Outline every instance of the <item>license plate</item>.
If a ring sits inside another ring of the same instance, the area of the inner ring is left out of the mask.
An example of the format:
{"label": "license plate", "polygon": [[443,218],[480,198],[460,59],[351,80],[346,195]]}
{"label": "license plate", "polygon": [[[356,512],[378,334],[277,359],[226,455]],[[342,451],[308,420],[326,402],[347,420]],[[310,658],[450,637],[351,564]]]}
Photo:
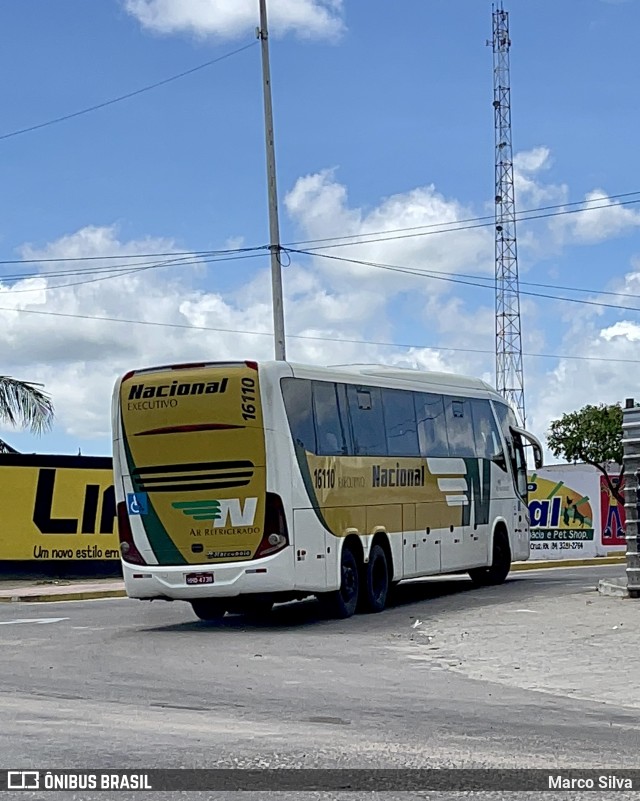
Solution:
{"label": "license plate", "polygon": [[189,585],[214,584],[214,573],[195,573],[193,574],[186,574],[186,584]]}

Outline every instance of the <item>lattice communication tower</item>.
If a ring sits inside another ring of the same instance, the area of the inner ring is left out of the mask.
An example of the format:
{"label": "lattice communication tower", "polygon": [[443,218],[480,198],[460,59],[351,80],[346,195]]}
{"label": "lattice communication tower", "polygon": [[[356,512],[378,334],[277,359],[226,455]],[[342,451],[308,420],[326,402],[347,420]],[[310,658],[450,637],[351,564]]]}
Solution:
{"label": "lattice communication tower", "polygon": [[496,384],[498,390],[516,410],[524,427],[526,419],[525,414],[524,385],[516,230],[516,215],[511,123],[510,74],[509,54],[511,45],[508,14],[501,5],[497,8],[493,5],[493,40],[489,43],[493,48],[495,146],[495,267],[496,289]]}

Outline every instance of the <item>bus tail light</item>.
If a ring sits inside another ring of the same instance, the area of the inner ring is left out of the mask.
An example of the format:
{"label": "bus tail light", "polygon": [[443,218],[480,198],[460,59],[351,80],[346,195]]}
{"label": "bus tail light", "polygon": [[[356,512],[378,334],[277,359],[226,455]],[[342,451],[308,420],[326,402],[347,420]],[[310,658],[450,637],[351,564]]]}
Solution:
{"label": "bus tail light", "polygon": [[135,545],[128,515],[126,503],[121,501],[117,507],[118,529],[118,533],[120,544],[120,551],[123,560],[131,564],[144,565],[147,564]]}
{"label": "bus tail light", "polygon": [[276,553],[289,545],[289,541],[287,525],[282,501],[279,495],[267,492],[266,497],[265,520],[263,538],[257,550],[254,558],[259,558]]}

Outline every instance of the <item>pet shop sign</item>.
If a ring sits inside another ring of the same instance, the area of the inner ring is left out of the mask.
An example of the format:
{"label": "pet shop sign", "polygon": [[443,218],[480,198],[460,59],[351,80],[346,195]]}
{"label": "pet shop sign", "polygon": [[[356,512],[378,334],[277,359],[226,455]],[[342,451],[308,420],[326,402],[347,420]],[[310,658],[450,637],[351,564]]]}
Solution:
{"label": "pet shop sign", "polygon": [[544,476],[535,473],[529,476],[529,509],[531,525],[530,540],[532,559],[581,558],[596,556],[597,550],[594,525],[594,510],[589,490],[593,480],[592,474],[572,471],[571,475],[549,474]]}

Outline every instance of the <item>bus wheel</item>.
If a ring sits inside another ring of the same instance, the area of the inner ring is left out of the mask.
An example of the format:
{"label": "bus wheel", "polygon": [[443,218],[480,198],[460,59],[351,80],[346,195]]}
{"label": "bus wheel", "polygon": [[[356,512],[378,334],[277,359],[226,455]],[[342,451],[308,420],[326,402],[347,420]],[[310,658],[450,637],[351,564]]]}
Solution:
{"label": "bus wheel", "polygon": [[350,617],[355,614],[358,602],[359,590],[359,571],[357,559],[349,547],[345,546],[342,551],[341,562],[341,585],[339,590],[324,594],[322,600],[327,609],[332,616],[342,619]]}
{"label": "bus wheel", "polygon": [[386,605],[390,584],[387,558],[384,549],[378,544],[374,544],[370,551],[369,560],[366,566],[362,603],[364,611],[376,613],[383,611]]}
{"label": "bus wheel", "polygon": [[221,621],[227,610],[221,601],[217,599],[198,599],[191,601],[192,609],[197,617],[201,620],[209,622]]}
{"label": "bus wheel", "polygon": [[477,568],[469,571],[469,575],[473,582],[481,586],[497,585],[504,582],[511,569],[511,554],[507,535],[502,531],[497,531],[494,536],[493,551],[493,557],[491,566],[487,568]]}

